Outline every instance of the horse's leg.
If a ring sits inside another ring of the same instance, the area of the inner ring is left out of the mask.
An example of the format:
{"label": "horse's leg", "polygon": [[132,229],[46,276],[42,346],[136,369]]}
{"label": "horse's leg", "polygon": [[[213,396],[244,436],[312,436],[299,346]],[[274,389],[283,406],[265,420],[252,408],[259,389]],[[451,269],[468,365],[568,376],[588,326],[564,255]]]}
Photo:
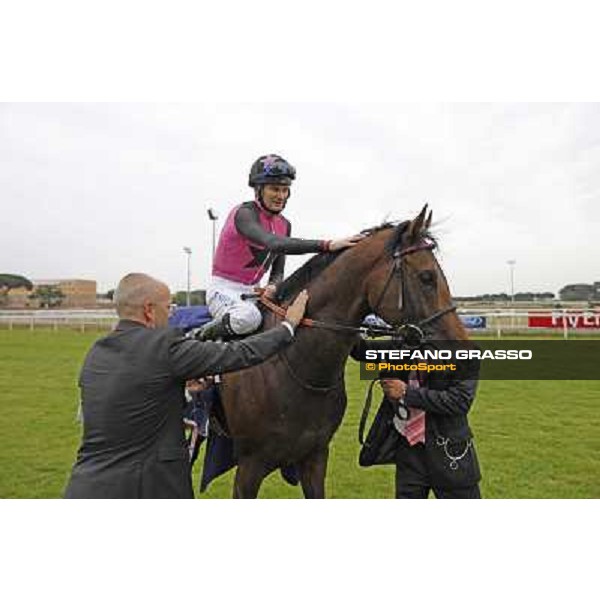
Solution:
{"label": "horse's leg", "polygon": [[261,462],[249,459],[240,462],[236,470],[233,491],[233,497],[237,499],[248,499],[257,498],[260,487],[264,479],[270,470]]}
{"label": "horse's leg", "polygon": [[310,499],[320,499],[325,498],[325,480],[328,458],[328,447],[324,447],[314,452],[300,463],[300,480],[305,498]]}

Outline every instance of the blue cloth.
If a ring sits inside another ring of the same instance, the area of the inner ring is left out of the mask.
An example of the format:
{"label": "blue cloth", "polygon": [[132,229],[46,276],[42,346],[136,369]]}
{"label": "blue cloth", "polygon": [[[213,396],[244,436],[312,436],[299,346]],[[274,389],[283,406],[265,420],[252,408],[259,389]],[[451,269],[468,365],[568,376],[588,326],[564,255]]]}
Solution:
{"label": "blue cloth", "polygon": [[207,306],[199,305],[200,306],[178,307],[169,317],[169,326],[179,328],[185,331],[200,327],[212,320],[212,319]]}
{"label": "blue cloth", "polygon": [[235,457],[233,440],[229,437],[219,435],[212,431],[209,432],[202,471],[202,476],[200,486],[200,492],[204,492],[213,480],[236,466],[237,462]]}
{"label": "blue cloth", "polygon": [[[238,464],[235,455],[233,440],[229,437],[219,435],[209,430],[200,486],[200,492],[204,492],[213,480],[225,473]],[[290,485],[298,485],[299,481],[299,476],[298,469],[293,465],[281,467],[280,471],[283,478]]]}

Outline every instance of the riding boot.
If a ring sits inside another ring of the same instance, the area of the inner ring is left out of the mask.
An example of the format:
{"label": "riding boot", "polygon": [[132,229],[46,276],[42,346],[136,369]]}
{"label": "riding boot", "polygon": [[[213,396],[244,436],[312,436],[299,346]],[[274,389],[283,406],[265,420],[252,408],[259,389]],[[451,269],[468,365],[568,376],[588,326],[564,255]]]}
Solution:
{"label": "riding boot", "polygon": [[236,335],[230,324],[230,314],[226,314],[220,319],[216,319],[204,325],[195,336],[199,341],[209,341],[229,339],[235,337]]}

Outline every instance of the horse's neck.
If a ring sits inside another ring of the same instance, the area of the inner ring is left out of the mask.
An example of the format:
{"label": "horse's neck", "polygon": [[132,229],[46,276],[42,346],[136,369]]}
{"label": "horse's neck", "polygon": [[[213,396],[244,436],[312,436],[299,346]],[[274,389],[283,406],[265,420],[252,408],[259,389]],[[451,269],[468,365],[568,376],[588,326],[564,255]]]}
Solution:
{"label": "horse's neck", "polygon": [[[337,331],[317,326],[302,328],[297,332],[297,340],[286,352],[295,371],[301,379],[315,385],[325,386],[339,380],[343,367],[356,338],[352,333]],[[367,304],[364,296],[363,283],[366,273],[361,273],[358,268],[344,268],[342,264],[339,269],[324,274],[308,286],[309,298],[310,318],[328,325],[342,325],[354,327],[360,325],[367,311]]]}
{"label": "horse's neck", "polygon": [[368,274],[367,267],[359,265],[354,262],[345,260],[343,255],[333,266],[320,277],[310,284],[309,289],[311,318],[332,321],[352,326],[360,325],[367,312],[368,307],[364,287],[364,281]]}

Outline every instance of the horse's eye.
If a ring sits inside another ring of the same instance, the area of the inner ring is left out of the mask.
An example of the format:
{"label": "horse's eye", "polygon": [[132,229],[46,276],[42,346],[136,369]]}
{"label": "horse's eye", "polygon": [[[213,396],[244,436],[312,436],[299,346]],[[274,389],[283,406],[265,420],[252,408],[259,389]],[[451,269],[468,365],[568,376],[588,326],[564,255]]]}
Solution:
{"label": "horse's eye", "polygon": [[418,276],[422,284],[427,286],[434,287],[436,280],[435,275],[433,271],[428,270],[426,271],[421,271]]}

